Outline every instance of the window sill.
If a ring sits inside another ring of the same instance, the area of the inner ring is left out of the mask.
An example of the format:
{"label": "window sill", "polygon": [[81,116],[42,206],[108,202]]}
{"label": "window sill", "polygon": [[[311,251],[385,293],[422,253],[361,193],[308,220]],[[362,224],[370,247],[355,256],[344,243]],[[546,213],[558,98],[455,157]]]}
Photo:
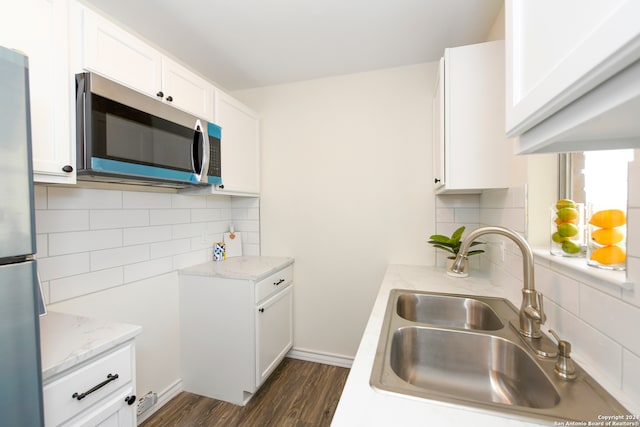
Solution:
{"label": "window sill", "polygon": [[549,267],[556,271],[570,275],[576,279],[591,283],[599,283],[609,287],[624,289],[633,289],[633,283],[627,281],[626,276],[626,271],[616,271],[599,269],[587,265],[585,258],[580,258],[560,257],[551,255],[548,248],[534,248],[535,262]]}

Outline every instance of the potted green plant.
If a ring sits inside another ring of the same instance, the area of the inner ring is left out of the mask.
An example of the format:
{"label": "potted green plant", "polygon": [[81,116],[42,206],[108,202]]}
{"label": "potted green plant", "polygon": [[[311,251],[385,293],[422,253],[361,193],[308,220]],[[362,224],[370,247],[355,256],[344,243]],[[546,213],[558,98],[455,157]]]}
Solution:
{"label": "potted green plant", "polygon": [[[451,254],[453,254],[447,258],[447,269],[449,269],[460,249],[462,237],[465,230],[465,226],[461,226],[453,232],[450,237],[443,235],[436,234],[429,237],[428,243],[434,246],[435,248],[443,250]],[[471,250],[467,253],[467,258],[470,256],[479,254],[485,251],[481,249],[477,249]],[[468,264],[466,258],[465,261],[463,272],[468,273]],[[475,241],[471,243],[472,248],[485,242]]]}

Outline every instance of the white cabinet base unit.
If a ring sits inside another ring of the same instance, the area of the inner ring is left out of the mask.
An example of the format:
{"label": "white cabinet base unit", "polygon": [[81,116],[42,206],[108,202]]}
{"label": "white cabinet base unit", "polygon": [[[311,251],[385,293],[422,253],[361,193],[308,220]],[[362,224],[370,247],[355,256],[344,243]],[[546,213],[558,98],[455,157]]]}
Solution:
{"label": "white cabinet base unit", "polygon": [[509,186],[512,146],[504,136],[504,41],[497,41],[459,47],[445,50],[445,56],[441,63],[433,100],[434,142],[434,190],[438,193],[478,193],[485,189],[504,188]]}
{"label": "white cabinet base unit", "polygon": [[132,427],[136,425],[135,366],[135,345],[133,339],[142,329],[138,326],[116,323],[57,313],[49,313],[41,319],[41,350],[42,356],[45,426],[103,426]]}
{"label": "white cabinet base unit", "polygon": [[180,271],[180,318],[182,378],[184,390],[239,405],[245,405],[282,360],[292,346],[292,306],[293,260],[289,258],[259,257],[234,257],[221,262],[211,262],[188,268]]}

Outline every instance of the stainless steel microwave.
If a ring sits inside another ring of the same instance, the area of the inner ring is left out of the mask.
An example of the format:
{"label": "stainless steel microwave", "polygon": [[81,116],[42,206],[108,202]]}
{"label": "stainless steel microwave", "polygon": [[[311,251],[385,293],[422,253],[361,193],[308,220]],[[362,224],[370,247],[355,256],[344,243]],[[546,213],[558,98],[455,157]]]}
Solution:
{"label": "stainless steel microwave", "polygon": [[76,126],[77,148],[77,179],[180,188],[200,185],[221,184],[221,127],[121,85],[94,73],[76,74]]}

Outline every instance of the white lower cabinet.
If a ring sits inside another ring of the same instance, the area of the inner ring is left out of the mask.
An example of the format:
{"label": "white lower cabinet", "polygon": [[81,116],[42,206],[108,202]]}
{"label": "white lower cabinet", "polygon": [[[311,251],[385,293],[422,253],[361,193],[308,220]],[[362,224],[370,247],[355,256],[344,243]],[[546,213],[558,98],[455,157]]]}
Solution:
{"label": "white lower cabinet", "polygon": [[215,277],[203,275],[180,274],[181,357],[183,390],[244,406],[282,360],[292,346],[292,297],[293,267],[289,265],[261,280]]}
{"label": "white lower cabinet", "polygon": [[114,349],[101,354],[78,366],[73,367],[46,381],[43,388],[45,417],[45,426],[106,426],[131,427],[136,425],[135,402],[135,351],[133,342],[129,342]]}
{"label": "white lower cabinet", "polygon": [[262,384],[283,358],[292,345],[292,287],[287,287],[265,302],[258,307],[258,315],[256,315],[256,386]]}

